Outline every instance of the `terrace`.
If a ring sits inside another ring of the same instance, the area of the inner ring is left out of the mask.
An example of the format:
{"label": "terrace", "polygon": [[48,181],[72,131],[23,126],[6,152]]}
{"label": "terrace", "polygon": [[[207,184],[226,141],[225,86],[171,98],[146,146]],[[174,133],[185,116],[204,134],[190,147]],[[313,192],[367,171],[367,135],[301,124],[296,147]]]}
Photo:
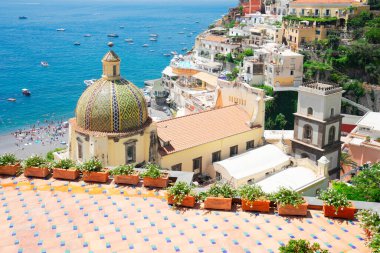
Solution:
{"label": "terrace", "polygon": [[69,182],[50,179],[30,179],[20,176],[16,178],[0,178],[0,196],[1,200],[0,213],[1,230],[0,237],[0,248],[4,252],[159,252],[278,252],[278,248],[292,238],[301,238],[320,243],[322,247],[332,252],[369,252],[365,245],[365,236],[358,222],[324,218],[321,211],[311,210],[306,218],[279,217],[276,213],[264,214],[243,212],[237,207],[231,212],[203,210],[199,208],[191,209],[174,209],[166,203],[166,190],[152,190],[142,187],[122,187],[112,184],[87,184],[83,182]]}

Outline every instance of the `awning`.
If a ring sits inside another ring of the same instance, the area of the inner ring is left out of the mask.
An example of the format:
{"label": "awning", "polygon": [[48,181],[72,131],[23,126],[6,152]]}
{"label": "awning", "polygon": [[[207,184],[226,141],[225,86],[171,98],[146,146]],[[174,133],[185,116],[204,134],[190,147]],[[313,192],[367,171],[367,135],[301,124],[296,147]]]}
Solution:
{"label": "awning", "polygon": [[217,83],[218,77],[204,72],[200,72],[196,74],[192,76],[192,77],[200,80],[214,87],[218,86],[217,85]]}

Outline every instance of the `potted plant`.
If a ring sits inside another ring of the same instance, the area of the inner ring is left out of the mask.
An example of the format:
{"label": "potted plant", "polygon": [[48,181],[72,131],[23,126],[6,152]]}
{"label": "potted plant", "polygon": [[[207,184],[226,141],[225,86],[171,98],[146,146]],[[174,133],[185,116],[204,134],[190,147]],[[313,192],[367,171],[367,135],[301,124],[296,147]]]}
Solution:
{"label": "potted plant", "polygon": [[136,185],[140,182],[139,173],[134,169],[134,165],[132,164],[128,164],[130,165],[122,165],[117,167],[117,168],[110,170],[110,174],[113,175],[115,183],[118,184],[125,184]]}
{"label": "potted plant", "polygon": [[47,160],[40,156],[35,155],[30,157],[24,161],[23,165],[24,169],[24,175],[28,177],[34,177],[43,178],[47,177],[50,173],[50,168],[49,170],[50,165]]}
{"label": "potted plant", "polygon": [[246,211],[250,211],[269,212],[270,206],[270,200],[268,200],[267,196],[259,185],[250,185],[246,184],[238,189],[238,192],[241,198],[242,206],[242,210]]}
{"label": "potted plant", "polygon": [[194,207],[195,205],[196,199],[196,195],[194,191],[193,190],[193,186],[190,185],[184,182],[176,182],[174,186],[168,188],[168,204],[181,206],[190,207]]}
{"label": "potted plant", "polygon": [[320,245],[318,243],[314,243],[312,244],[308,241],[301,239],[296,240],[292,239],[287,244],[280,247],[279,250],[280,253],[329,253],[329,251],[325,249],[322,249]]}
{"label": "potted plant", "polygon": [[63,159],[53,164],[53,178],[57,179],[76,180],[79,176],[79,171],[77,167],[76,168],[76,164],[73,160],[69,159]]}
{"label": "potted plant", "polygon": [[217,183],[212,185],[208,191],[202,194],[203,195],[204,203],[204,208],[208,209],[227,210],[231,210],[232,208],[232,199],[236,194],[236,190],[230,185],[226,183],[222,184]]}
{"label": "potted plant", "polygon": [[18,172],[21,167],[20,162],[16,157],[14,154],[5,154],[1,156],[0,157],[0,174],[4,175],[8,175],[15,176]]}
{"label": "potted plant", "polygon": [[169,179],[167,173],[162,173],[160,166],[156,164],[150,163],[148,163],[145,167],[146,170],[140,175],[143,177],[143,183],[145,187],[152,187],[163,188],[167,187]]}
{"label": "potted plant", "polygon": [[272,195],[272,199],[277,205],[277,210],[279,215],[285,215],[306,216],[307,214],[307,207],[308,205],[304,199],[301,194],[291,189],[285,188],[286,187],[281,187],[277,192]]}
{"label": "potted plant", "polygon": [[329,217],[336,218],[340,218],[353,220],[355,216],[355,212],[356,210],[352,203],[347,199],[346,195],[343,194],[339,192],[335,189],[334,188],[330,188],[326,190],[322,192],[321,192],[318,198],[322,200],[324,202],[323,207],[324,216]]}
{"label": "potted plant", "polygon": [[374,234],[376,234],[380,233],[380,216],[377,212],[370,210],[363,209],[359,211],[358,211],[356,215],[360,223],[360,226],[363,228],[366,235],[368,239],[371,239]]}
{"label": "potted plant", "polygon": [[83,163],[80,168],[83,174],[83,180],[86,182],[96,182],[105,183],[107,182],[109,178],[109,174],[108,170],[103,168],[102,164],[99,160],[95,159],[91,159],[88,161]]}

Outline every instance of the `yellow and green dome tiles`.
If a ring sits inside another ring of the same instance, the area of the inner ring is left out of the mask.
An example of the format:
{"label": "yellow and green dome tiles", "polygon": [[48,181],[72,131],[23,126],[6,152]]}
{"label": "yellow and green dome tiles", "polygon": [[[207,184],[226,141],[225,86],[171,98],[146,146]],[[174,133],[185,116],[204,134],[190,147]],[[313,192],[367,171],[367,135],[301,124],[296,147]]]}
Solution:
{"label": "yellow and green dome tiles", "polygon": [[142,93],[135,85],[124,79],[114,81],[110,81],[105,79],[100,79],[86,89],[78,101],[76,109],[76,114],[77,124],[84,129],[92,131],[114,133],[120,133],[143,128],[148,116],[146,101]]}

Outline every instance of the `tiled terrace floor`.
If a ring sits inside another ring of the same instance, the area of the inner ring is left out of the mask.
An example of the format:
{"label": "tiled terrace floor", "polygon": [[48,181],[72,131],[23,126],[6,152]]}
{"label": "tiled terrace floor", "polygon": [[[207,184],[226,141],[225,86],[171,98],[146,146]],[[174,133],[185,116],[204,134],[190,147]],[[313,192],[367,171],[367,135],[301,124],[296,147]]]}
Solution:
{"label": "tiled terrace floor", "polygon": [[279,246],[292,238],[301,238],[318,242],[331,252],[370,252],[365,246],[364,235],[357,222],[325,219],[320,211],[311,211],[309,217],[289,219],[272,214],[259,214],[242,212],[238,210],[233,212],[209,211],[197,209],[174,210],[166,204],[165,191],[150,191],[144,188],[118,187],[114,185],[103,185],[99,188],[97,184],[86,184],[82,182],[71,183],[52,180],[30,180],[20,177],[14,179],[0,177],[0,252],[10,253],[15,252],[33,253],[40,252],[161,252],[169,253],[174,252],[230,252],[234,253],[245,252],[278,252]]}

